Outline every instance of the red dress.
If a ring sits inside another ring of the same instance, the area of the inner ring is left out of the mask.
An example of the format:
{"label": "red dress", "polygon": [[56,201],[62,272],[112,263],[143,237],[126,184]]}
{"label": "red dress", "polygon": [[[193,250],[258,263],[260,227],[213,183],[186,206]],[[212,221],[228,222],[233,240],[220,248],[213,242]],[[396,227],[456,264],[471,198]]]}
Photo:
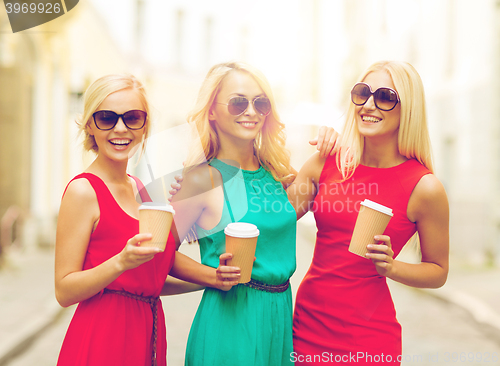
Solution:
{"label": "red dress", "polygon": [[361,202],[368,199],[392,208],[394,214],[384,234],[389,235],[396,256],[407,241],[416,232],[416,225],[407,219],[407,207],[410,195],[421,177],[431,172],[415,159],[411,159],[397,166],[389,168],[375,168],[359,165],[351,178],[340,184],[341,176],[335,162],[335,157],[328,157],[320,177],[318,193],[313,206],[318,232],[312,263],[297,292],[293,326],[294,338],[294,353],[291,358],[298,365],[353,364],[357,365],[384,364],[398,365],[397,359],[401,354],[401,327],[396,318],[395,310],[385,277],[378,274],[372,261],[349,252],[348,248]]}
{"label": "red dress", "polygon": [[[98,294],[79,303],[69,327],[59,355],[58,366],[81,366],[118,365],[125,366],[152,365],[154,310],[156,309],[157,327],[156,356],[158,366],[166,366],[166,329],[161,300],[153,301],[154,305],[122,294],[108,292],[108,290],[125,291],[131,294],[154,298],[159,296],[174,259],[175,243],[171,234],[164,252],[155,255],[152,260],[125,272]],[[120,252],[128,240],[139,232],[138,220],[130,216],[122,210],[103,181],[93,174],[83,173],[73,179],[86,178],[91,184],[96,193],[100,212],[99,224],[91,235],[83,267],[86,270],[97,266]],[[139,180],[133,177],[136,181],[143,201],[151,201]]]}

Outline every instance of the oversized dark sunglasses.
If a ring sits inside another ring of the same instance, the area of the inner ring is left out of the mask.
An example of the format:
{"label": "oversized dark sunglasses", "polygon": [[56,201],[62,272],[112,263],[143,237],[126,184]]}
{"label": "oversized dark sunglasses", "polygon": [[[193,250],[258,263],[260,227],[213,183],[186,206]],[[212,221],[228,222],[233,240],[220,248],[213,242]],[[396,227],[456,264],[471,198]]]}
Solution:
{"label": "oversized dark sunglasses", "polygon": [[[249,100],[245,97],[232,97],[227,104],[225,103],[216,103],[219,104],[228,105],[228,111],[231,115],[238,116],[244,113],[247,109],[249,105]],[[266,97],[257,97],[252,100],[254,109],[262,116],[266,116],[270,113],[271,109],[271,104],[270,100]]]}
{"label": "oversized dark sunglasses", "polygon": [[128,129],[135,130],[141,129],[145,125],[147,114],[145,111],[139,110],[130,110],[123,114],[118,114],[112,111],[106,110],[101,110],[94,113],[93,117],[96,127],[101,130],[110,130],[114,128],[120,118],[122,118],[123,122]]}
{"label": "oversized dark sunglasses", "polygon": [[371,88],[368,84],[360,82],[360,83],[355,84],[351,91],[351,99],[354,104],[360,106],[365,104],[369,98],[373,95],[374,99],[374,103],[377,108],[384,111],[389,111],[395,108],[400,101],[399,97],[396,91],[390,88],[385,87],[379,88],[374,92],[372,92]]}

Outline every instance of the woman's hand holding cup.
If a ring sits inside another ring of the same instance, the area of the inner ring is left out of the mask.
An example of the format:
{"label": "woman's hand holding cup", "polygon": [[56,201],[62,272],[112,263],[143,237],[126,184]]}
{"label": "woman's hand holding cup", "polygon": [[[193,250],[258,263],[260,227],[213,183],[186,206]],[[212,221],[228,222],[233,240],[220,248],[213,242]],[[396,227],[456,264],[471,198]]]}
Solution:
{"label": "woman's hand holding cup", "polygon": [[378,241],[378,244],[371,244],[367,245],[368,252],[366,255],[367,258],[371,259],[374,264],[379,275],[389,277],[393,269],[393,260],[394,252],[392,248],[390,237],[386,235],[378,235],[373,238]]}
{"label": "woman's hand holding cup", "polygon": [[120,272],[135,268],[146,262],[150,261],[157,254],[161,252],[161,249],[156,247],[149,247],[141,246],[141,242],[147,241],[152,239],[152,234],[148,233],[141,233],[143,234],[138,234],[128,240],[123,250],[116,256],[118,261],[118,268]]}
{"label": "woman's hand holding cup", "polygon": [[219,258],[219,265],[216,271],[216,288],[217,288],[223,291],[229,291],[233,286],[238,285],[240,277],[240,268],[232,266],[227,266],[227,261],[232,258],[232,253],[223,253]]}

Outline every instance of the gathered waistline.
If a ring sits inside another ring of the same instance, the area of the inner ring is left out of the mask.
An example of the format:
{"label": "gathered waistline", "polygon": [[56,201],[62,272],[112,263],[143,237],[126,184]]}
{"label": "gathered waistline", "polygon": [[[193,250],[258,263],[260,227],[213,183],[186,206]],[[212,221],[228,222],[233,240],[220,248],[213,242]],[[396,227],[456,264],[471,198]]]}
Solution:
{"label": "gathered waistline", "polygon": [[288,289],[290,284],[288,279],[285,283],[278,285],[272,285],[268,284],[252,279],[249,282],[240,284],[257,290],[273,293],[280,293],[284,292]]}
{"label": "gathered waistline", "polygon": [[153,340],[152,361],[152,366],[156,366],[157,364],[156,358],[157,346],[157,302],[161,299],[157,296],[152,296],[148,297],[135,294],[125,291],[113,290],[104,288],[103,293],[114,294],[125,296],[133,299],[147,303],[151,306],[153,317],[153,332],[152,336]]}

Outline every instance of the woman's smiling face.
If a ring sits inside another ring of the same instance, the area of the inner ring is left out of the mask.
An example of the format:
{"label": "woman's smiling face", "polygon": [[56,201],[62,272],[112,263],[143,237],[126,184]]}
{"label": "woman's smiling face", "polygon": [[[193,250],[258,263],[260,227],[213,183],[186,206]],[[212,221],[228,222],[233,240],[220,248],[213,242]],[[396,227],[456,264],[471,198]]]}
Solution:
{"label": "woman's smiling face", "polygon": [[[363,106],[355,106],[356,114],[356,120],[360,134],[365,137],[374,137],[391,136],[397,139],[400,122],[401,103],[398,103],[395,108],[390,111],[383,111],[377,108],[374,103],[373,96],[370,97]],[[372,91],[376,91],[378,88],[385,87],[396,90],[391,77],[385,70],[372,72],[365,77],[363,82],[369,85]]]}
{"label": "woman's smiling face", "polygon": [[[98,155],[104,156],[112,160],[124,161],[129,159],[136,151],[135,147],[139,146],[145,132],[146,126],[138,130],[132,130],[126,127],[121,117],[112,129],[108,130],[99,130],[92,119],[87,128],[89,133],[94,136],[98,149]],[[131,110],[140,110],[145,111],[139,93],[133,89],[123,89],[107,96],[99,106],[96,111],[105,110],[112,111],[118,114],[122,114]]]}
{"label": "woman's smiling face", "polygon": [[[209,119],[215,122],[215,128],[220,138],[227,137],[232,139],[249,140],[254,140],[265,123],[266,117],[258,113],[255,109],[252,102],[256,97],[265,97],[264,93],[254,78],[249,73],[238,71],[230,73],[223,81],[219,92],[210,111]],[[232,97],[246,97],[249,101],[248,108],[241,114],[236,116],[229,113],[227,104]]]}

